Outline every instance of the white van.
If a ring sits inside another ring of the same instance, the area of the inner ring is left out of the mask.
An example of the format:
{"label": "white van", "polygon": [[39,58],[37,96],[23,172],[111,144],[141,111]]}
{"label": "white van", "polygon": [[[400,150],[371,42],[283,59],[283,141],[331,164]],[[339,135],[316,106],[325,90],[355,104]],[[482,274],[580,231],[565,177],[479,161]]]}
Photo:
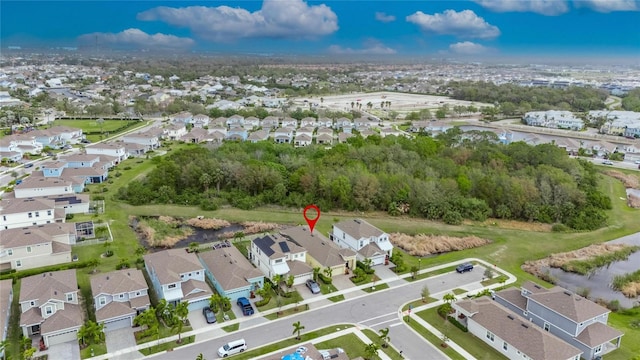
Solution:
{"label": "white van", "polygon": [[241,340],[232,341],[224,345],[218,349],[218,356],[225,357],[246,351],[247,347],[246,343],[244,339],[239,339]]}

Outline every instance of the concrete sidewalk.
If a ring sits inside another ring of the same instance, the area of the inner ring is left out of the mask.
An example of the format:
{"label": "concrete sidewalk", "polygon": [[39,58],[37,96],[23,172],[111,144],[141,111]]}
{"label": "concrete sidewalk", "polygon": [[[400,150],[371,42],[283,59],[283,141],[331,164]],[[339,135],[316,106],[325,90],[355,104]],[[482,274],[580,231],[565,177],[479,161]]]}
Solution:
{"label": "concrete sidewalk", "polygon": [[[252,318],[240,318],[222,323],[212,326],[190,331],[182,334],[183,337],[194,335],[198,341],[193,344],[213,339],[227,333],[220,327],[231,325],[237,323],[241,324],[250,321],[257,325],[268,320],[260,321]],[[512,283],[516,281],[516,277],[509,273],[483,260],[475,258],[467,258],[461,260],[423,269],[419,273],[426,273],[467,262],[474,261],[481,263],[485,266],[508,277],[507,282],[494,284],[484,287],[480,286],[475,290],[491,289],[504,286]],[[293,304],[282,307],[282,309],[275,308],[255,314],[259,317],[298,306],[302,306],[326,300],[326,298],[341,295],[349,294],[356,291],[362,294],[355,297],[368,296],[368,293],[362,291],[362,289],[372,287],[371,283],[353,287],[328,294],[304,301],[297,305]],[[176,341],[179,335],[174,335],[159,340],[134,346],[91,358],[93,360],[104,360],[113,358],[131,352],[135,352],[162,343]],[[389,288],[379,291],[388,291],[403,284],[397,280],[404,279],[413,276],[409,273],[395,277],[390,277],[384,280],[377,281],[376,284],[389,284]],[[413,312],[428,308],[432,303],[412,309]],[[465,297],[467,293],[456,296],[456,298],[461,298]],[[449,341],[449,345],[453,347],[453,342]]]}

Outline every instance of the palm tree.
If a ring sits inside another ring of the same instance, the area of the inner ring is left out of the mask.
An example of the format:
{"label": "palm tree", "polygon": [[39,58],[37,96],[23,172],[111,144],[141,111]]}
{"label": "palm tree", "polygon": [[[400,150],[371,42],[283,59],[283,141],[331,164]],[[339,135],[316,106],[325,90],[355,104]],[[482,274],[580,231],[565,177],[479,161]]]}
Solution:
{"label": "palm tree", "polygon": [[411,269],[412,279],[416,279],[416,278],[418,274],[419,270],[418,266],[415,266],[415,265],[411,267]]}
{"label": "palm tree", "polygon": [[326,267],[323,271],[325,276],[329,277],[327,278],[332,278],[333,270],[332,268],[328,267]]}
{"label": "palm tree", "polygon": [[292,324],[294,328],[292,335],[293,334],[297,334],[296,339],[297,340],[301,340],[300,335],[301,331],[305,329],[306,328],[302,325],[301,325],[300,321],[298,321]]}
{"label": "palm tree", "polygon": [[390,342],[390,337],[388,336],[389,332],[389,328],[387,327],[379,330],[379,337],[380,339],[383,343],[382,347],[386,348],[388,345],[389,340]]}
{"label": "palm tree", "polygon": [[279,285],[282,280],[282,275],[278,274],[275,274],[272,279],[272,282],[275,290],[279,289]]}
{"label": "palm tree", "polygon": [[197,253],[199,250],[199,246],[200,246],[198,242],[190,242],[188,246],[189,252],[193,253]]}
{"label": "palm tree", "polygon": [[204,357],[202,353],[199,353],[195,360],[206,360]]}
{"label": "palm tree", "polygon": [[146,310],[138,315],[134,319],[134,324],[141,326],[147,325],[147,330],[144,331],[144,335],[156,334],[159,330],[158,325],[159,327],[158,319],[156,315],[156,311],[152,306]]}
{"label": "palm tree", "polygon": [[209,305],[211,309],[214,313],[217,313],[218,311],[219,306],[221,302],[222,298],[219,294],[215,293],[216,294],[212,294],[209,299]]}
{"label": "palm tree", "polygon": [[89,337],[90,337],[89,332],[89,323],[90,325],[91,321],[89,321],[82,326],[81,326],[77,333],[77,337],[81,340],[82,344],[82,345],[86,345],[86,338]]}
{"label": "palm tree", "polygon": [[286,280],[286,285],[289,290],[289,292],[294,283],[295,279],[295,277],[293,275],[289,275]]}
{"label": "palm tree", "polygon": [[313,270],[313,280],[316,281],[318,280],[318,276],[320,272],[321,268],[319,267],[314,267]]}
{"label": "palm tree", "polygon": [[444,295],[442,299],[448,304],[450,304],[456,300],[456,299],[455,295],[451,293],[448,293]]}
{"label": "palm tree", "polygon": [[209,187],[213,181],[213,180],[212,176],[207,173],[203,173],[200,178],[199,180],[202,185],[204,189],[204,192],[207,192],[209,189]]}
{"label": "palm tree", "polygon": [[368,344],[365,348],[365,355],[366,359],[371,360],[378,357],[378,353],[379,347],[380,346],[373,342]]}
{"label": "palm tree", "polygon": [[174,322],[172,329],[178,332],[178,337],[177,344],[181,343],[181,333],[187,317],[189,313],[188,302],[180,302],[175,308],[174,312],[174,316],[178,318]]}
{"label": "palm tree", "polygon": [[222,297],[221,300],[221,307],[223,311],[227,311],[231,310],[231,299],[228,297]]}

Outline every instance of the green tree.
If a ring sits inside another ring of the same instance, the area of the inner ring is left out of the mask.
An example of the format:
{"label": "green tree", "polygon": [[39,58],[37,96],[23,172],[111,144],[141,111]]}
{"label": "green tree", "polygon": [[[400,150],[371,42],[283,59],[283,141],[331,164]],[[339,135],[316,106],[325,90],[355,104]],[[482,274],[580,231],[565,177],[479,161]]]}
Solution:
{"label": "green tree", "polygon": [[390,342],[389,331],[390,331],[388,327],[387,327],[379,330],[379,338],[382,342],[382,347],[386,348],[387,346],[388,348],[388,343]]}
{"label": "green tree", "polygon": [[173,322],[172,331],[177,331],[178,335],[178,339],[177,343],[181,343],[181,335],[184,325],[189,313],[188,307],[189,303],[185,301],[186,302],[179,302],[175,308],[174,315],[177,318]]}
{"label": "green tree", "polygon": [[411,267],[411,269],[412,279],[416,279],[416,278],[418,274],[419,270],[418,266],[415,265]]}
{"label": "green tree", "polygon": [[195,359],[196,360],[207,360],[204,357],[202,353],[199,353]]}
{"label": "green tree", "polygon": [[287,278],[285,283],[288,289],[290,290],[294,283],[295,279],[295,277],[294,276],[290,274]]}
{"label": "green tree", "polygon": [[320,267],[314,267],[313,270],[313,280],[317,282],[318,280],[318,274],[320,273],[321,269]]}
{"label": "green tree", "polygon": [[272,277],[272,281],[273,287],[275,290],[279,290],[279,287],[282,280],[282,275],[278,274],[276,274]]}
{"label": "green tree", "polygon": [[326,267],[323,271],[324,275],[329,278],[332,278],[333,273],[333,269],[330,267]]}
{"label": "green tree", "polygon": [[104,131],[103,132],[103,127],[105,120],[102,118],[100,118],[96,120],[96,122],[99,126],[100,127],[101,135]]}
{"label": "green tree", "polygon": [[222,296],[217,293],[215,293],[210,296],[209,301],[209,306],[214,313],[217,313],[219,309],[222,301]]}
{"label": "green tree", "polygon": [[372,342],[372,343],[367,344],[365,348],[365,358],[368,360],[373,360],[378,358],[378,350],[381,348],[376,343]]}
{"label": "green tree", "polygon": [[134,324],[141,326],[145,326],[148,328],[142,333],[146,336],[157,334],[159,330],[159,324],[158,319],[156,315],[156,311],[152,306],[150,308],[141,313],[134,318]]}
{"label": "green tree", "polygon": [[304,331],[305,327],[300,323],[302,322],[298,321],[292,324],[294,328],[294,329],[292,334],[296,334],[296,340],[301,340],[300,334],[303,329]]}
{"label": "green tree", "polygon": [[195,253],[199,252],[199,250],[200,244],[197,242],[190,242],[188,246],[189,252]]}
{"label": "green tree", "polygon": [[483,275],[484,275],[484,277],[488,279],[492,279],[494,276],[493,270],[490,268],[486,268]]}
{"label": "green tree", "polygon": [[449,304],[453,303],[456,299],[455,295],[452,293],[448,293],[444,295],[442,299],[448,304]]}
{"label": "green tree", "polygon": [[421,291],[421,298],[423,302],[426,302],[430,295],[430,291],[427,285],[423,286],[423,287]]}

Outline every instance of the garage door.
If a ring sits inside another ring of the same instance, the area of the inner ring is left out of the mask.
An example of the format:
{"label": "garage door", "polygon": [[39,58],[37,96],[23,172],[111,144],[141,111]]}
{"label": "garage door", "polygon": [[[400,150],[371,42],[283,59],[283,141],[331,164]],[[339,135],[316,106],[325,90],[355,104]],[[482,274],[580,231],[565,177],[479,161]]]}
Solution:
{"label": "garage door", "polygon": [[202,299],[204,300],[195,301],[190,303],[188,307],[189,311],[201,310],[202,309],[207,306],[209,306],[209,300],[207,299]]}
{"label": "garage door", "polygon": [[77,336],[77,330],[74,330],[69,332],[61,333],[54,335],[49,335],[45,336],[45,343],[49,348],[49,346],[58,344],[72,341],[76,341],[76,343],[78,339]]}
{"label": "garage door", "polygon": [[372,261],[372,266],[375,265],[380,265],[384,264],[386,255],[381,255],[379,256],[372,257],[370,258]]}
{"label": "garage door", "polygon": [[131,317],[122,318],[122,319],[106,322],[104,323],[105,327],[104,328],[105,332],[131,327]]}

